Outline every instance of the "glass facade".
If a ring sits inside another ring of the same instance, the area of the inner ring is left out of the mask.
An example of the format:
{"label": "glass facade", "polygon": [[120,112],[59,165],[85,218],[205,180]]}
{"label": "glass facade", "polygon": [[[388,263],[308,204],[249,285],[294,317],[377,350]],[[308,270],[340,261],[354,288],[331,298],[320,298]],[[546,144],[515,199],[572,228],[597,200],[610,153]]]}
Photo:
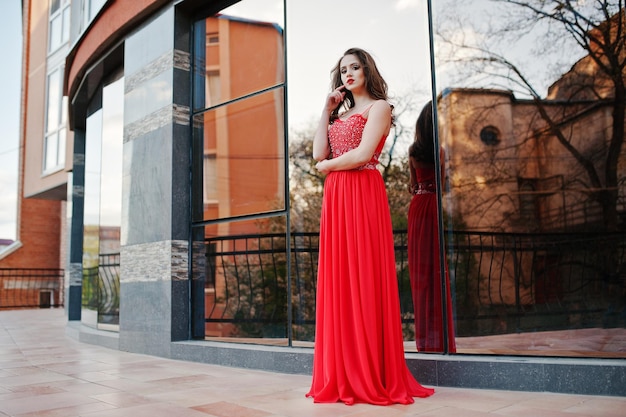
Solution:
{"label": "glass facade", "polygon": [[83,228],[83,251],[82,266],[83,272],[81,321],[90,326],[107,330],[117,330],[119,325],[120,283],[119,269],[120,265],[120,233],[122,202],[122,157],[124,101],[124,77],[105,84],[100,95],[95,98],[91,105],[92,111],[86,120],[84,205]]}
{"label": "glass facade", "polygon": [[[603,159],[611,149],[618,154],[614,161],[623,161],[623,151],[611,146],[609,113],[611,92],[604,79],[587,87],[604,90],[604,98],[595,101],[576,91],[574,64],[588,69],[590,59],[572,43],[564,43],[562,73],[541,74],[544,65],[529,68],[529,78],[515,78],[518,68],[513,63],[543,62],[529,57],[547,40],[534,35],[519,38],[510,59],[497,49],[490,51],[485,44],[499,47],[497,32],[482,34],[479,48],[454,39],[460,29],[447,31],[455,21],[477,34],[481,13],[452,1],[431,10],[433,50],[429,51],[426,6],[404,12],[415,21],[422,22],[406,34],[417,41],[413,48],[423,53],[415,60],[402,54],[390,58],[366,35],[361,36],[354,28],[344,30],[338,10],[336,39],[342,39],[342,29],[358,46],[370,44],[390,85],[398,119],[382,160],[396,232],[398,276],[407,351],[414,351],[414,320],[406,248],[407,197],[401,195],[407,182],[407,148],[413,139],[415,120],[422,106],[433,98],[437,103],[437,142],[442,148],[445,174],[441,179],[441,234],[450,283],[454,335],[458,353],[621,357],[623,353],[625,283],[619,272],[624,258],[622,186],[614,193],[595,180],[607,175],[616,184],[623,183],[623,163],[616,164],[614,172],[605,171]],[[205,246],[212,290],[222,294],[212,296],[229,305],[236,304],[243,323],[263,319],[250,301],[263,299],[262,294],[279,295],[253,277],[278,273],[263,269],[279,260],[291,269],[284,304],[289,305],[288,326],[291,343],[310,346],[313,341],[317,218],[323,180],[312,169],[307,139],[311,137],[316,107],[303,102],[317,96],[319,104],[328,90],[321,77],[307,69],[325,60],[328,72],[345,48],[319,53],[307,43],[305,16],[315,16],[324,5],[290,7],[287,14],[289,71],[290,207],[288,242],[266,244],[291,250],[290,263],[284,262],[284,253],[265,260],[255,252],[274,237],[257,234],[256,245],[228,230],[236,224],[216,221],[238,215],[249,216],[283,208],[281,202],[246,189],[247,182],[258,170],[243,163],[237,168],[216,153],[216,135],[206,135],[206,126],[215,132],[220,110],[230,107],[221,72],[217,69],[223,37],[203,20],[202,46],[194,51],[199,62],[206,62],[201,83],[196,84],[194,109],[218,107],[194,118],[206,143],[203,148],[196,142],[196,167],[203,167],[203,187],[194,191],[194,196],[203,195],[202,211],[195,210],[194,221],[206,221],[204,237],[214,234],[218,239]],[[500,5],[502,27],[515,23],[516,11]],[[505,71],[499,73],[484,64],[489,51],[499,58]],[[227,193],[234,177],[240,179],[246,198]],[[250,211],[221,213],[218,207],[238,207],[242,200]],[[379,15],[397,15],[398,8],[380,5]],[[545,94],[536,93],[529,80],[545,83]],[[267,343],[262,332],[256,332],[257,342]],[[255,91],[241,83],[242,95]],[[223,121],[237,123],[238,112]],[[205,335],[228,336],[213,329]],[[442,10],[455,9],[455,20]],[[394,42],[377,33],[379,42]],[[211,322],[216,308],[204,317]],[[399,70],[403,65],[412,68],[404,74]],[[306,90],[318,82],[318,91]],[[310,110],[310,120],[300,115]],[[253,273],[248,263],[255,258]],[[333,25],[333,17],[326,16],[329,25]],[[259,11],[245,18],[262,16]],[[261,83],[255,89],[271,88]],[[432,285],[442,285],[439,276]],[[596,184],[605,189],[592,191]],[[596,143],[583,142],[595,137]]]}
{"label": "glass facade", "polygon": [[[144,208],[154,206],[156,201],[188,210],[190,218],[189,261],[191,338],[311,348],[314,338],[318,230],[323,181],[311,158],[311,142],[321,107],[330,88],[330,71],[346,49],[359,46],[372,52],[388,85],[396,120],[380,159],[394,228],[396,260],[406,352],[416,352],[415,313],[408,262],[407,227],[410,202],[408,148],[414,140],[417,116],[428,101],[435,101],[435,137],[436,161],[445,169],[437,184],[442,264],[450,273],[450,307],[443,297],[432,302],[453,312],[444,319],[453,323],[456,354],[521,355],[580,357],[626,357],[626,305],[624,218],[625,152],[623,148],[623,113],[614,79],[607,79],[605,55],[595,56],[597,44],[585,50],[562,34],[554,40],[559,21],[541,31],[543,22],[530,9],[505,2],[486,10],[488,2],[423,2],[377,3],[375,16],[357,0],[288,3],[278,0],[241,0],[215,14],[195,13],[188,30],[191,48],[187,58],[163,26],[180,17],[166,12],[126,41],[127,50],[147,52],[129,55],[123,64],[129,86],[123,91],[124,78],[102,87],[102,104],[92,104],[87,118],[83,271],[83,321],[98,326],[114,323],[99,300],[91,300],[89,290],[104,285],[88,279],[88,270],[104,266],[102,255],[114,254],[122,234],[122,249],[130,247],[129,263],[139,259],[136,252],[168,239],[177,219],[161,206],[151,214],[120,207],[154,194]],[[157,180],[144,172],[151,169],[162,178],[170,167],[156,156],[145,164],[141,150],[172,153],[166,133],[152,131],[156,123],[179,122],[187,116],[192,138],[173,136],[173,146],[190,146],[191,185],[188,194],[177,191],[177,175],[169,176],[173,190],[153,188]],[[123,156],[142,186],[120,197],[122,168],[108,161],[120,160],[123,135],[133,152]],[[190,58],[189,115],[180,113],[180,72]],[[502,33],[514,33],[520,12],[530,12],[526,22],[539,28],[503,43]],[[622,22],[594,17],[594,30],[623,37],[624,32],[611,29]],[[142,265],[131,265],[138,277],[130,291],[140,295],[145,287]],[[103,246],[104,230],[117,230],[117,241]],[[498,25],[484,25],[485,15],[493,15]],[[145,129],[140,143],[134,136],[134,127]],[[116,117],[123,118],[127,131],[117,129]],[[443,276],[432,276],[433,285],[442,287]],[[128,230],[120,230],[120,217],[126,217]],[[138,239],[123,239],[134,227]],[[171,261],[172,253],[164,251],[159,258]],[[581,13],[594,13],[581,3]],[[361,24],[346,24],[347,16]],[[117,100],[109,107],[106,96]],[[150,226],[164,233],[149,233]],[[110,108],[124,113],[106,114]]]}
{"label": "glass facade", "polygon": [[[286,208],[286,169],[284,12],[277,9],[274,20],[252,19],[256,11],[274,7],[281,2],[271,1],[258,2],[244,1],[197,22],[193,26],[193,173],[192,212],[194,235],[193,253],[194,307],[202,318],[193,328],[196,337],[241,338],[261,337],[269,334],[287,341]],[[269,264],[277,260],[271,269],[266,269]]]}
{"label": "glass facade", "polygon": [[[619,99],[625,80],[622,64],[626,53],[617,43],[623,42],[623,9],[604,1],[605,13],[584,2],[570,4],[553,14],[553,2],[544,2],[535,9],[532,2],[471,2],[448,1],[434,2],[435,44],[439,139],[447,151],[446,166],[449,180],[443,201],[447,247],[453,280],[459,352],[527,355],[625,357],[626,297],[624,224],[626,171],[623,137],[624,108]],[[485,25],[487,14],[493,24]]]}

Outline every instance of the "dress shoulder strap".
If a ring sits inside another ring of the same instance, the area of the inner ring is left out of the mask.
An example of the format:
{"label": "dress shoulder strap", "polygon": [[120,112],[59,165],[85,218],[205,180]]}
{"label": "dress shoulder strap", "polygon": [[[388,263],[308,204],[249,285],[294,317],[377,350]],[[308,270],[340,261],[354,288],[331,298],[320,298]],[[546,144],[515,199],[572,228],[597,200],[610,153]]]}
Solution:
{"label": "dress shoulder strap", "polygon": [[376,102],[372,103],[364,109],[361,113],[362,117],[367,118],[369,111],[371,108],[375,103]]}

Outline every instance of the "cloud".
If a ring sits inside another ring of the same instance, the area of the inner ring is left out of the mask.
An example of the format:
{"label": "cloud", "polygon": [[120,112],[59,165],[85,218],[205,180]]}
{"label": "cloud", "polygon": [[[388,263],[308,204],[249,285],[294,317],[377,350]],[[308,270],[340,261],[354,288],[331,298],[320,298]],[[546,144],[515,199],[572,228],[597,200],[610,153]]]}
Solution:
{"label": "cloud", "polygon": [[397,0],[397,1],[394,6],[396,10],[401,11],[410,9],[414,9],[419,7],[419,3],[423,0]]}

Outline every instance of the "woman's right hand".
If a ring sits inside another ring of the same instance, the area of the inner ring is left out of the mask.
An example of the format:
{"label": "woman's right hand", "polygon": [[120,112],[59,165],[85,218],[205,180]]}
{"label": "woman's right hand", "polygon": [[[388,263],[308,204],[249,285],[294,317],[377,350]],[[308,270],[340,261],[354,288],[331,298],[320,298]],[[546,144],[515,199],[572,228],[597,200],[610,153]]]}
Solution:
{"label": "woman's right hand", "polygon": [[341,85],[335,89],[327,96],[326,105],[326,111],[332,112],[336,108],[343,102],[346,93],[344,90],[346,85]]}

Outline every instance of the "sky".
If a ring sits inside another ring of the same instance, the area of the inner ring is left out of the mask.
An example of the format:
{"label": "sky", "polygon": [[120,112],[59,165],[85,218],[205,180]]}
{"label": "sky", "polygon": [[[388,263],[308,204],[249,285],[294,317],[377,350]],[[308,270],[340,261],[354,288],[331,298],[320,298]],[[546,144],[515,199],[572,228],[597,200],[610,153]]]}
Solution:
{"label": "sky", "polygon": [[3,18],[0,27],[0,37],[3,47],[3,62],[0,66],[0,202],[0,239],[16,239],[17,184],[19,136],[19,117],[22,37],[21,26],[21,0],[3,0],[0,9]]}

